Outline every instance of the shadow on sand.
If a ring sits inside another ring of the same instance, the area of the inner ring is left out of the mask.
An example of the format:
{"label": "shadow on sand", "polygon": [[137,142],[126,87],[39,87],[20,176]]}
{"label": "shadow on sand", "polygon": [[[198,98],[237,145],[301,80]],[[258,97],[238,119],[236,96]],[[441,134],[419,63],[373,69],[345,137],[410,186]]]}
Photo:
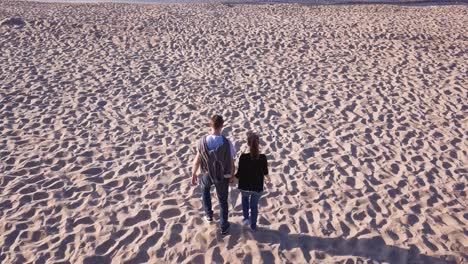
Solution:
{"label": "shadow on sand", "polygon": [[[419,249],[413,245],[408,249],[399,248],[395,246],[387,245],[382,237],[378,236],[370,238],[344,238],[340,237],[334,238],[324,238],[312,236],[304,234],[288,234],[284,232],[265,228],[261,228],[255,233],[246,236],[246,232],[250,233],[250,231],[242,231],[246,228],[232,222],[228,248],[232,247],[236,243],[238,243],[241,236],[256,240],[260,243],[279,245],[279,250],[285,250],[300,249],[308,263],[315,261],[320,261],[320,258],[324,258],[324,253],[334,256],[349,256],[367,258],[375,261],[389,263],[422,263],[426,264],[433,263],[456,263],[456,260],[448,256],[446,260],[421,254]],[[274,263],[274,257],[270,252],[262,251],[262,258],[264,263]],[[314,253],[314,257],[310,256]]]}

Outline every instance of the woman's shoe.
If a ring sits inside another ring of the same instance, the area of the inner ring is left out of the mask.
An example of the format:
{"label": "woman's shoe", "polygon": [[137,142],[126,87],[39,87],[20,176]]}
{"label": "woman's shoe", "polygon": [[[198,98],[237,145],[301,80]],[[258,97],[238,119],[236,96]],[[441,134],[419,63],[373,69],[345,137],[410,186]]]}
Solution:
{"label": "woman's shoe", "polygon": [[212,217],[208,216],[205,216],[205,220],[209,223],[213,223],[213,217],[211,216]]}
{"label": "woman's shoe", "polygon": [[225,236],[229,234],[230,227],[228,226],[225,230],[221,230],[221,236]]}

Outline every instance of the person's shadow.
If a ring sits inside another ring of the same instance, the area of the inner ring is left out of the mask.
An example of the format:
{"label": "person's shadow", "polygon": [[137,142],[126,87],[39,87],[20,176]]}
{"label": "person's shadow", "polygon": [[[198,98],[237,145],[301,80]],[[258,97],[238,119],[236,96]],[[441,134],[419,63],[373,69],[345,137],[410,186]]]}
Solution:
{"label": "person's shadow", "polygon": [[[258,241],[260,243],[275,245],[279,245],[279,250],[291,250],[296,248],[301,250],[308,264],[326,257],[324,253],[334,256],[350,256],[368,258],[379,262],[394,263],[419,263],[423,264],[436,263],[456,263],[454,256],[446,256],[445,259],[428,256],[420,253],[419,249],[412,244],[409,249],[405,249],[394,246],[387,245],[382,237],[378,236],[370,238],[345,238],[341,237],[331,238],[325,238],[317,237],[305,234],[289,234],[281,231],[273,230],[266,228],[259,228],[257,232],[251,233],[248,227],[244,227],[238,224],[231,223],[231,228],[229,241],[227,247],[228,249],[232,248],[238,243],[241,236]],[[275,263],[275,258],[270,252],[262,251],[261,254],[264,263]],[[310,253],[314,254],[313,258]]]}

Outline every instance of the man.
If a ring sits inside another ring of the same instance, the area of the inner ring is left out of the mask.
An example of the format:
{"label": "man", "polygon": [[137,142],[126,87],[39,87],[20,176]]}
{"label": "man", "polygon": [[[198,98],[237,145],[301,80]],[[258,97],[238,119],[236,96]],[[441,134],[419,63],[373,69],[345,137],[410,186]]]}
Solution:
{"label": "man", "polygon": [[[211,223],[213,220],[213,215],[210,188],[214,184],[220,205],[220,215],[221,233],[223,236],[229,234],[228,209],[228,202],[229,182],[233,182],[235,169],[234,161],[235,155],[235,150],[232,143],[224,136],[221,133],[224,123],[223,118],[219,115],[213,115],[210,122],[211,134],[200,139],[197,145],[197,154],[193,162],[192,175],[192,184],[196,185],[200,179],[200,185],[202,189],[202,199],[207,221]],[[197,172],[201,167],[201,174],[199,178]]]}

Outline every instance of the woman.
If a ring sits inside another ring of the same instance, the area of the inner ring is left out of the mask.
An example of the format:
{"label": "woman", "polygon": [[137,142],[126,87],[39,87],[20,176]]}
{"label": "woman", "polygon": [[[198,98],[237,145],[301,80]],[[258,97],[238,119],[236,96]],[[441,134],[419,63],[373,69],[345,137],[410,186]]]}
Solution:
{"label": "woman", "polygon": [[[259,199],[263,190],[264,180],[265,176],[268,176],[268,168],[266,156],[264,154],[260,154],[259,149],[259,137],[256,133],[250,132],[247,135],[247,142],[250,149],[250,153],[245,153],[240,156],[238,169],[236,176],[239,180],[238,187],[242,194],[242,208],[243,210],[244,224],[248,225],[250,224],[252,231],[257,231],[258,203]],[[249,208],[250,210],[250,220],[249,217]]]}

